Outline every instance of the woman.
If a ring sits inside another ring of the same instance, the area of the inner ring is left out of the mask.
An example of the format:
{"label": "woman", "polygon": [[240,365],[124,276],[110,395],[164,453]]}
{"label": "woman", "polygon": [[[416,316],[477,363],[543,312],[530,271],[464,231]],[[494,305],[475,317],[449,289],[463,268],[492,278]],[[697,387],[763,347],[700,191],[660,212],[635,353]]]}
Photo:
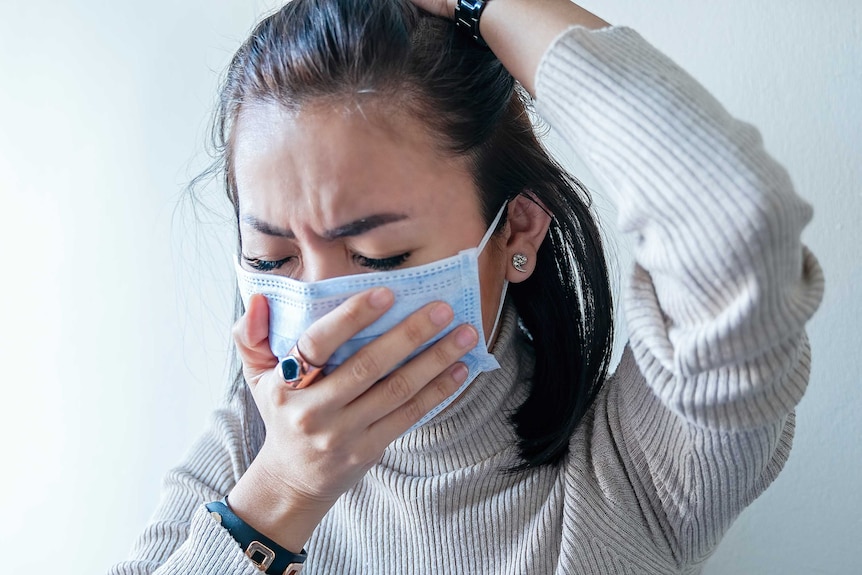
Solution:
{"label": "woman", "polygon": [[[820,301],[823,274],[798,238],[812,211],[794,193],[786,172],[765,154],[757,131],[731,118],[698,84],[628,28],[615,28],[568,1],[296,0],[260,24],[233,59],[223,90],[217,125],[226,186],[239,226],[238,278],[244,305],[234,330],[242,370],[230,405],[220,412],[185,464],[168,474],[160,506],[129,559],[112,573],[403,573],[697,573],[739,512],[771,483],[788,457],[796,405],[805,389],[810,361],[804,325]],[[636,266],[624,298],[631,341],[614,375],[607,376],[613,314],[601,244],[581,190],[537,144],[515,81],[535,98],[537,109],[590,164],[619,204],[621,229],[636,236]]]}

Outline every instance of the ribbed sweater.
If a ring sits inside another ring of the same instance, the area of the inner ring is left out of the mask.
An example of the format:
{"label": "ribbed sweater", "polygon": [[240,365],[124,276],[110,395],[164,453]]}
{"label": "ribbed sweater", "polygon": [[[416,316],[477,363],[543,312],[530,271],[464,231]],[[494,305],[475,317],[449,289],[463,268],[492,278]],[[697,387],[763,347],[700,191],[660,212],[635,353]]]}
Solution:
{"label": "ribbed sweater", "polygon": [[[631,29],[616,26],[594,32],[575,26],[557,38],[542,59],[536,78],[536,108],[589,166],[618,204],[620,231],[635,235],[635,266],[622,298],[630,339],[620,363],[571,439],[565,463],[514,474],[502,471],[514,462],[516,437],[507,416],[525,400],[533,366],[533,354],[512,306],[507,306],[494,352],[503,367],[480,376],[448,411],[387,447],[381,461],[330,510],[307,544],[307,574],[439,574],[444,573],[697,574],[736,516],[774,480],[788,457],[794,428],[794,410],[807,384],[811,356],[803,326],[822,300],[823,278],[816,260],[800,242],[800,232],[811,216],[811,208],[795,194],[787,172],[766,153],[757,130],[732,118],[704,88]],[[227,495],[245,470],[238,412],[228,405],[215,413],[212,425],[181,465],[166,476],[161,502],[127,561],[113,567],[111,574],[259,574],[231,537],[209,515],[202,504]]]}

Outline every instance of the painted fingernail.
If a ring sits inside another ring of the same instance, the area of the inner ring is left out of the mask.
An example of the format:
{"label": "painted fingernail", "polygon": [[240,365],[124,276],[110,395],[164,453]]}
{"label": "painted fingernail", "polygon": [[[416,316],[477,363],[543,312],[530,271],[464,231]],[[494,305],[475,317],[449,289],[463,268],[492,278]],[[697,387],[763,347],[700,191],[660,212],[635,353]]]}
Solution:
{"label": "painted fingernail", "polygon": [[387,307],[391,302],[393,298],[392,292],[386,288],[375,288],[370,295],[369,299],[370,305],[376,309],[381,309]]}
{"label": "painted fingernail", "polygon": [[473,347],[477,341],[477,337],[475,329],[471,326],[462,326],[457,332],[455,338],[456,343],[462,348]]}
{"label": "painted fingernail", "polygon": [[451,373],[452,379],[458,383],[463,383],[466,379],[468,374],[468,370],[465,365],[459,364],[452,369]]}
{"label": "painted fingernail", "polygon": [[430,313],[430,320],[436,325],[441,327],[447,325],[451,322],[453,316],[451,308],[446,304],[441,303],[434,306]]}

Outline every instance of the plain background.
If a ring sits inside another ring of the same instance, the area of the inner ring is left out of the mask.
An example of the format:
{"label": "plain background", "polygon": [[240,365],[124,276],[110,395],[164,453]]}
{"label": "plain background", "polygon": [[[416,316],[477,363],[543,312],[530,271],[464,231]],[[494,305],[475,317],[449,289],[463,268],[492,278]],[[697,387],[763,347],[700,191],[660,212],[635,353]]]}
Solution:
{"label": "plain background", "polygon": [[[205,134],[221,71],[250,28],[275,2],[236,0],[148,0],[144,2],[0,0],[0,247],[3,257],[0,346],[3,392],[0,410],[3,472],[0,481],[0,572],[11,573],[58,570],[69,573],[101,573],[125,555],[156,504],[161,475],[182,458],[224,395],[233,291],[229,257],[233,236],[219,211],[194,210],[183,197],[183,185],[205,165]],[[769,151],[787,167],[800,194],[815,205],[815,218],[803,237],[820,259],[827,276],[826,301],[809,327],[814,359],[810,389],[799,407],[797,437],[790,461],[774,485],[738,519],[706,569],[707,574],[841,574],[861,572],[862,494],[860,358],[862,211],[862,1],[804,2],[800,0],[731,0],[712,2],[597,0],[584,3],[608,21],[633,26],[700,80],[737,116],[759,126]],[[563,162],[590,184],[593,178],[568,156]],[[208,206],[219,206],[219,189],[204,190]],[[613,212],[602,208],[607,227],[613,229]],[[627,269],[624,240],[619,242],[622,268]]]}

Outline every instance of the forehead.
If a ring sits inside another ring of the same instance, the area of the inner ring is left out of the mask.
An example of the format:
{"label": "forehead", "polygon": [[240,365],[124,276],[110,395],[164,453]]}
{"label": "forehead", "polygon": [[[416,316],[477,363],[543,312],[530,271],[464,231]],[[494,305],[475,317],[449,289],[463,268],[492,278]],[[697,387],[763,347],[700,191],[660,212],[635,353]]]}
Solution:
{"label": "forehead", "polygon": [[288,223],[292,229],[300,225],[329,228],[369,212],[382,210],[442,217],[454,210],[477,209],[478,200],[467,160],[441,151],[435,143],[433,134],[419,121],[406,114],[387,117],[375,106],[322,104],[290,113],[276,104],[259,104],[243,108],[233,134],[233,162],[241,211],[277,223]]}

